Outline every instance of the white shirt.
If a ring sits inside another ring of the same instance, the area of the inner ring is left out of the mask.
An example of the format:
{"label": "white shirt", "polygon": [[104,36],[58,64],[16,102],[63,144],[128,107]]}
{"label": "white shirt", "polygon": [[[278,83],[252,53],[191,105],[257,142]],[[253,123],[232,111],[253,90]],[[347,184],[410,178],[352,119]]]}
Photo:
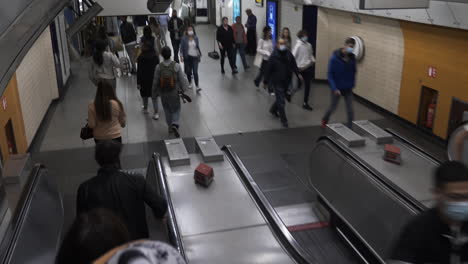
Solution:
{"label": "white shirt", "polygon": [[266,40],[262,39],[260,39],[258,43],[257,52],[263,55],[263,60],[268,60],[270,56],[273,51],[273,43],[271,39]]}
{"label": "white shirt", "polygon": [[93,73],[95,77],[105,79],[114,79],[116,78],[114,70],[114,68],[121,68],[120,63],[118,58],[113,53],[106,51],[103,54],[103,64],[99,66],[93,61],[92,60],[91,70],[95,72]]}
{"label": "white shirt", "polygon": [[195,40],[189,40],[188,45],[188,55],[194,57],[198,57],[198,52]]}
{"label": "white shirt", "polygon": [[306,69],[315,63],[315,58],[313,54],[313,50],[312,46],[309,42],[305,42],[301,40],[298,40],[292,52],[296,60],[297,65],[300,70],[302,70]]}

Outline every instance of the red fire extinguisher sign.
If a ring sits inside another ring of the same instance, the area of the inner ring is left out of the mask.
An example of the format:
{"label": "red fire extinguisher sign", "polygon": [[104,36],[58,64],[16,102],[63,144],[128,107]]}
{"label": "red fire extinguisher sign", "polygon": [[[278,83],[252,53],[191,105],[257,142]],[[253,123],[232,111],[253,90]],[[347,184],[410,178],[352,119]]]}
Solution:
{"label": "red fire extinguisher sign", "polygon": [[429,104],[427,111],[426,123],[426,127],[432,129],[434,121],[435,111],[436,104],[434,103],[430,103],[432,104]]}

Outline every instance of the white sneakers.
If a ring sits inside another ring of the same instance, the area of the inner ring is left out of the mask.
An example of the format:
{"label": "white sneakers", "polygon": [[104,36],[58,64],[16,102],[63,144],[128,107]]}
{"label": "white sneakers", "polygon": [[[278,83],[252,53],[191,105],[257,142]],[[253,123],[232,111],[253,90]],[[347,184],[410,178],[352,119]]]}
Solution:
{"label": "white sneakers", "polygon": [[155,113],[152,118],[155,120],[159,120],[159,116],[160,117],[158,113]]}

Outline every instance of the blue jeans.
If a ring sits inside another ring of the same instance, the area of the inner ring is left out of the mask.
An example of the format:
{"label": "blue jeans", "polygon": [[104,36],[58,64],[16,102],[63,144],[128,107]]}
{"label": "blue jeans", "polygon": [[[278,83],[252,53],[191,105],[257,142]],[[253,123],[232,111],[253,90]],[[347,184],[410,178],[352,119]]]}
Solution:
{"label": "blue jeans", "polygon": [[172,127],[170,126],[175,125],[178,127],[179,127],[180,114],[181,110],[180,107],[178,110],[171,112],[171,110],[164,107],[165,116],[168,127]]}
{"label": "blue jeans", "polygon": [[[153,107],[154,113],[158,113],[158,103],[157,98],[151,98],[152,100]],[[149,99],[148,101],[149,97],[142,97],[143,101],[143,105],[144,109],[147,109],[148,107]]]}
{"label": "blue jeans", "polygon": [[198,68],[199,63],[199,59],[198,57],[188,56],[185,58],[184,59],[185,73],[187,77],[189,83],[191,83],[192,75],[193,73],[195,83],[198,88],[199,83]]}
{"label": "blue jeans", "polygon": [[285,111],[285,105],[286,103],[285,98],[285,94],[288,88],[289,84],[289,82],[285,82],[285,83],[274,84],[274,89],[276,98],[275,102],[271,105],[270,112],[273,113],[278,113],[280,117],[282,124],[287,124],[288,122]]}
{"label": "blue jeans", "polygon": [[[341,95],[343,96],[345,100],[347,116],[348,118],[347,122],[347,126],[352,129],[352,122],[354,118],[353,101],[353,94],[352,90],[347,90],[345,91],[341,91]],[[336,109],[336,106],[337,108],[339,102],[340,96],[335,95],[332,90],[331,95],[331,102],[330,106],[325,115],[322,119],[326,122],[328,122],[331,115]]]}
{"label": "blue jeans", "polygon": [[239,52],[244,68],[248,67],[246,60],[245,54],[246,44],[241,43],[237,43],[236,46],[234,54],[235,54],[234,57],[236,57],[238,52]]}

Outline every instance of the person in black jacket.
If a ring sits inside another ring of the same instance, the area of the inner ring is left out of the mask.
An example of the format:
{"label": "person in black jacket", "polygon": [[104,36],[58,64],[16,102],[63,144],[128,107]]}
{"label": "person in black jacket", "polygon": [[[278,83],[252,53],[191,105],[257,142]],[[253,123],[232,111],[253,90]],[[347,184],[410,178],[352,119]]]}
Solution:
{"label": "person in black jacket", "polygon": [[148,99],[152,98],[153,108],[154,112],[153,117],[154,120],[158,120],[159,118],[157,96],[153,97],[152,96],[153,79],[156,67],[159,63],[159,57],[156,52],[153,46],[154,41],[149,40],[142,42],[141,54],[138,59],[137,82],[138,88],[143,101],[143,105],[142,108],[144,113],[147,114],[148,112]]}
{"label": "person in black jacket", "polygon": [[151,208],[156,218],[164,218],[167,211],[167,202],[154,190],[153,186],[147,184],[145,179],[142,175],[127,173],[119,169],[118,164],[122,146],[121,143],[112,141],[103,141],[96,145],[95,152],[95,158],[100,167],[96,176],[81,184],[78,188],[76,210],[77,208],[77,215],[87,212],[95,208],[102,208],[109,209],[122,219],[129,231],[131,240],[148,238],[149,234],[146,220],[145,203]]}
{"label": "person in black jacket", "polygon": [[288,90],[292,77],[292,73],[295,73],[298,79],[302,80],[302,77],[299,73],[297,65],[294,57],[287,47],[285,39],[279,39],[277,47],[269,58],[268,66],[265,73],[266,79],[269,80],[275,91],[276,100],[270,108],[270,113],[276,117],[280,117],[283,127],[288,128],[288,122],[285,111],[285,99],[290,95]]}
{"label": "person in black jacket", "polygon": [[222,25],[218,27],[216,37],[218,44],[221,56],[221,73],[223,74],[225,73],[224,66],[225,57],[227,53],[227,55],[233,74],[237,74],[238,73],[235,61],[234,54],[235,43],[234,38],[234,33],[232,27],[228,23],[228,17],[223,17],[222,21]]}
{"label": "person in black jacket", "polygon": [[122,16],[121,19],[122,23],[120,27],[120,31],[123,43],[124,43],[125,47],[125,49],[129,57],[132,68],[132,73],[136,73],[136,68],[135,64],[136,60],[136,56],[137,34],[132,24],[127,22],[127,16]]}
{"label": "person in black jacket", "polygon": [[177,11],[173,10],[171,19],[169,20],[168,27],[169,33],[170,31],[170,36],[174,54],[174,62],[175,60],[178,64],[179,62],[179,55],[178,57],[179,52],[180,44],[184,31],[184,24],[182,20],[183,19],[178,18],[177,15]]}

